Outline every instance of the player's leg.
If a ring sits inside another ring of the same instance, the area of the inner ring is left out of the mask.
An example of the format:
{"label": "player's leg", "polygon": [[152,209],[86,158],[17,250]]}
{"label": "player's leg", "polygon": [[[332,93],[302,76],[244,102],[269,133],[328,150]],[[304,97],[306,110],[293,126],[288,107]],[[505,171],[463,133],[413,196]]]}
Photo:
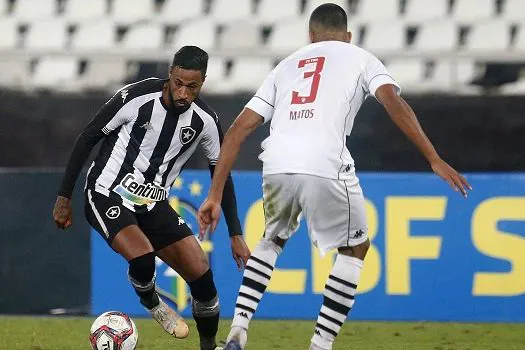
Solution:
{"label": "player's leg", "polygon": [[139,298],[142,305],[147,308],[150,313],[168,315],[163,323],[159,322],[167,332],[177,337],[184,338],[188,333],[188,328],[183,319],[177,314],[173,312],[161,301],[155,290],[155,255],[153,246],[138,225],[136,215],[118,202],[92,191],[87,190],[85,212],[89,223],[95,228],[114,250],[125,258],[129,263],[128,276],[131,284]]}
{"label": "player's leg", "polygon": [[178,214],[165,202],[157,204],[152,214],[139,217],[140,222],[152,243],[158,256],[168,265],[172,268],[188,283],[192,297],[192,311],[200,338],[201,350],[215,349],[216,345],[215,339],[218,328],[220,307],[219,300],[212,273],[206,255],[190,229]]}
{"label": "player's leg", "polygon": [[295,189],[292,175],[280,174],[276,175],[265,176],[263,182],[263,194],[265,218],[265,235],[252,252],[245,269],[236,304],[231,330],[228,336],[226,350],[231,341],[242,348],[246,345],[248,327],[269,282],[278,257],[287,241],[298,227],[298,219],[301,209],[295,197]]}
{"label": "player's leg", "polygon": [[342,326],[354,304],[355,295],[363,264],[369,245],[367,231],[364,200],[361,189],[357,183],[352,185],[344,181],[327,179],[305,175],[298,175],[298,183],[301,189],[301,202],[308,225],[310,235],[312,240],[322,254],[338,247],[338,253],[325,287],[322,306],[318,316],[314,334],[311,340],[311,349],[332,349],[332,345]]}

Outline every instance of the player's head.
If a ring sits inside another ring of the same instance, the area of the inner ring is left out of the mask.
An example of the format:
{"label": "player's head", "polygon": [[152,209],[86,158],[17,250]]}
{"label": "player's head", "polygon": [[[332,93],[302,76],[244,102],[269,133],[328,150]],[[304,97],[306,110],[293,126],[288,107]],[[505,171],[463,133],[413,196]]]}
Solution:
{"label": "player's head", "polygon": [[316,8],[311,14],[309,22],[309,31],[310,39],[312,43],[323,41],[333,40],[337,41],[350,42],[351,38],[351,33],[347,29],[347,15],[343,8],[333,3],[326,3]]}
{"label": "player's head", "polygon": [[208,62],[208,54],[203,50],[195,46],[185,46],[175,53],[169,73],[169,95],[172,105],[176,108],[188,108],[197,97],[205,80]]}

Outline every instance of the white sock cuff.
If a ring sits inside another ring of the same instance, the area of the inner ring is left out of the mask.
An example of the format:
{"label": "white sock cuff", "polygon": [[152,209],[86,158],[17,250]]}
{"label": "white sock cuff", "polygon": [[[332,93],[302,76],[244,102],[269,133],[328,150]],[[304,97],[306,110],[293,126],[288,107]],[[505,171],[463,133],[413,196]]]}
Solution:
{"label": "white sock cuff", "polygon": [[337,254],[336,262],[335,263],[341,262],[344,264],[350,264],[354,265],[359,268],[362,269],[364,265],[364,261],[355,257],[353,257],[346,255],[341,254]]}

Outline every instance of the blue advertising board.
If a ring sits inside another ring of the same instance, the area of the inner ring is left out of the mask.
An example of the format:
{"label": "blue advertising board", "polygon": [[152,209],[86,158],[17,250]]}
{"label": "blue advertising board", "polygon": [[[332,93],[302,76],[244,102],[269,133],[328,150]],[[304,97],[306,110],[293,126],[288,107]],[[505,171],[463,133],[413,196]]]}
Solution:
{"label": "blue advertising board", "polygon": [[[351,318],[359,320],[431,320],[438,321],[525,322],[525,174],[472,174],[467,177],[474,189],[466,200],[433,174],[397,173],[363,173],[360,177],[366,200],[371,247],[367,256]],[[322,259],[310,243],[304,222],[279,258],[270,284],[256,314],[257,318],[280,319],[316,319],[321,302],[324,285],[334,258],[333,252]],[[116,308],[131,315],[146,315],[127,280],[127,263],[109,248],[96,232],[92,232],[92,313],[97,314]],[[222,306],[220,315],[231,318],[242,274],[234,265],[225,223],[222,219],[216,233],[202,243],[211,263]],[[234,176],[240,217],[249,247],[253,248],[263,234],[264,224],[262,207],[261,174],[253,172],[238,172]],[[205,171],[185,171],[173,186],[170,202],[196,232],[195,211],[206,196],[210,183],[209,173]],[[157,279],[159,286],[173,294],[183,315],[191,315],[188,290],[183,280],[159,260],[157,267]]]}

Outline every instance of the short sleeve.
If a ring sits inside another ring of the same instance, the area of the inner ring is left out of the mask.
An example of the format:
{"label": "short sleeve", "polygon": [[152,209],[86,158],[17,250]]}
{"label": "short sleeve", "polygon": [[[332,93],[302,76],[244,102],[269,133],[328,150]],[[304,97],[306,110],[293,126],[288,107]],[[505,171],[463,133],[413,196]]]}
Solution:
{"label": "short sleeve", "polygon": [[223,136],[222,129],[220,125],[218,117],[214,114],[215,120],[216,121],[207,123],[204,135],[201,141],[201,145],[208,160],[210,165],[215,165],[219,157],[221,144],[222,144]]}
{"label": "short sleeve", "polygon": [[372,56],[368,61],[365,66],[364,79],[365,88],[369,94],[375,96],[376,91],[381,85],[391,84],[395,86],[398,94],[402,93],[399,85],[393,78],[389,73],[384,65],[376,57]]}
{"label": "short sleeve", "polygon": [[276,98],[275,75],[275,68],[267,77],[260,88],[258,89],[256,93],[248,103],[245,107],[252,110],[263,117],[265,123],[272,119],[275,103]]}

